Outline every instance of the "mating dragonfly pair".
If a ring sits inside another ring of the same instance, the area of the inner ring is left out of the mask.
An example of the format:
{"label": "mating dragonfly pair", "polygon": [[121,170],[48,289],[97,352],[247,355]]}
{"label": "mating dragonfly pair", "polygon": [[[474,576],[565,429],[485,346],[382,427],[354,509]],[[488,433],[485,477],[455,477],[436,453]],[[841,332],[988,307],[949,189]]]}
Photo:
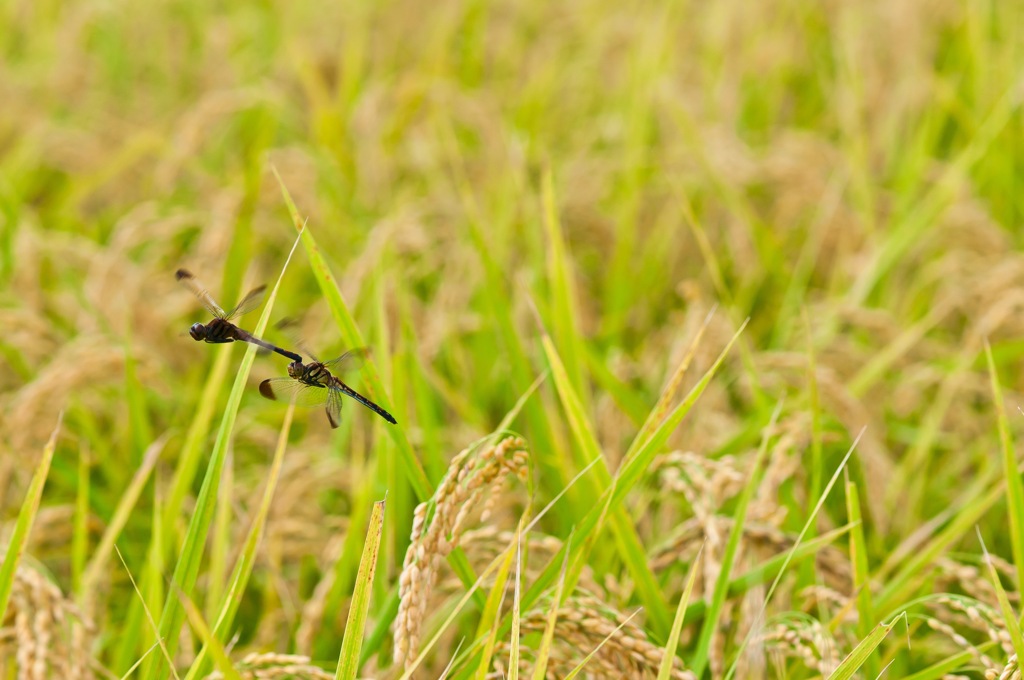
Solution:
{"label": "mating dragonfly pair", "polygon": [[226,312],[192,273],[184,269],[178,269],[175,277],[194,294],[214,318],[206,324],[196,323],[191,326],[189,333],[194,340],[210,343],[247,342],[289,358],[288,377],[274,378],[262,381],[259,387],[261,395],[272,400],[294,401],[297,405],[313,407],[324,406],[331,428],[337,428],[341,422],[342,394],[354,399],[379,415],[390,423],[396,424],[394,417],[374,402],[355,391],[338,377],[343,371],[357,369],[367,355],[367,349],[352,350],[331,361],[322,362],[303,348],[313,361],[305,364],[302,356],[272,344],[238,327],[231,321],[253,310],[262,302],[265,286],[261,286],[249,292],[235,308]]}

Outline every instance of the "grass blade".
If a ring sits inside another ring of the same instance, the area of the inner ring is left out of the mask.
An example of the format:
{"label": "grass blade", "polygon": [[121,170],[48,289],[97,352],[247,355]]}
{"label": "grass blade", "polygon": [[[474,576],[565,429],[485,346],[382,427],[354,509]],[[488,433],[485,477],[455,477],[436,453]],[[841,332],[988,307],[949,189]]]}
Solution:
{"label": "grass blade", "polygon": [[[557,620],[558,612],[563,602],[563,596],[566,578],[569,551],[566,551],[566,557],[563,561],[562,572],[552,602],[542,639],[537,652],[537,658],[531,680],[544,680]],[[571,546],[572,536],[571,533],[566,542]]]}
{"label": "grass blade", "polygon": [[166,433],[148,447],[144,455],[140,466],[122,495],[117,507],[86,567],[82,580],[84,601],[89,603],[98,591],[98,586],[103,577],[103,572],[114,549],[115,544],[128,521],[160,455],[168,438]]}
{"label": "grass blade", "polygon": [[[293,402],[287,409],[260,505],[251,527],[239,558],[230,577],[230,584],[222,602],[214,627],[214,638],[223,643],[227,642],[228,634],[248,583],[255,563],[257,550],[260,544],[273,497],[282,468],[295,408]],[[205,658],[209,649],[204,645],[193,664],[187,677],[192,679],[205,669]]]}
{"label": "grass blade", "polygon": [[[314,276],[326,301],[344,342],[349,348],[364,347],[365,343],[352,315],[336,284],[336,280],[323,257],[309,228],[305,226],[291,197],[277,170],[273,168],[289,212],[309,259]],[[385,427],[397,446],[407,475],[419,501],[426,501],[432,496],[433,488],[401,425]],[[390,412],[395,414],[395,409],[388,396],[374,362],[367,359],[362,373],[367,385],[368,396]]]}
{"label": "grass blade", "polygon": [[72,573],[72,589],[80,599],[84,593],[82,587],[83,577],[86,566],[89,543],[88,526],[91,476],[90,472],[91,462],[88,448],[84,445],[80,448],[79,455],[78,476],[73,527],[71,569]]}
{"label": "grass blade", "polygon": [[985,560],[1006,626],[1009,633],[1012,645],[1018,660],[1024,659],[1024,643],[1019,622],[1001,582],[997,571],[981,535],[980,529],[976,526],[976,533],[981,544]]}
{"label": "grass blade", "polygon": [[575,667],[566,675],[565,680],[571,680],[579,674],[594,655],[613,637],[639,613],[643,609],[638,609],[621,623],[610,633]]}
{"label": "grass blade", "polygon": [[688,605],[696,579],[704,545],[702,545],[690,567],[687,582],[679,603],[667,643],[664,648],[664,652],[658,674],[657,680],[670,680],[673,668],[673,663],[677,653],[678,644]]}
{"label": "grass blade", "polygon": [[[173,576],[173,584],[187,600],[194,588],[207,537],[213,521],[213,516],[224,463],[241,400],[256,353],[256,345],[248,344],[228,399],[208,466]],[[181,606],[182,597],[169,598],[160,621],[160,635],[165,638],[170,653],[173,658],[179,633],[186,613]],[[276,283],[268,298],[260,318],[254,330],[255,335],[262,336],[267,326],[279,288],[285,272],[298,244],[297,238],[288,256]],[[169,670],[161,658],[155,667],[150,667],[144,677],[151,678],[166,678]]]}
{"label": "grass blade", "polygon": [[[1024,484],[1019,473],[1015,449],[1007,415],[1004,399],[990,345],[986,340],[985,349],[994,402],[996,409],[1003,464],[1003,472],[1006,479],[1011,548],[1016,572],[1016,592],[1024,592]],[[1024,660],[1024,654],[1017,657]]]}
{"label": "grass blade", "polygon": [[769,603],[785,572],[809,530],[811,524],[815,522],[818,514],[832,490],[840,475],[846,470],[846,466],[866,430],[866,425],[858,434],[827,484],[805,523],[793,546],[787,553],[780,569],[768,591],[753,624],[749,629],[742,643],[726,676],[727,679],[732,678],[743,651],[750,640],[753,633],[759,626]]}
{"label": "grass blade", "polygon": [[405,669],[399,680],[409,680],[412,675],[441,637],[447,627],[451,625],[455,618],[465,607],[469,600],[473,598],[480,586],[503,562],[516,546],[514,539],[510,545],[493,559],[469,589],[462,596],[438,630],[422,648],[417,656]]}
{"label": "grass blade", "polygon": [[904,678],[904,680],[939,680],[960,669],[969,667],[976,659],[977,652],[986,653],[997,644],[994,640],[978,645],[975,649],[965,650]]}
{"label": "grass blade", "polygon": [[[853,590],[857,594],[856,601],[858,618],[857,625],[859,635],[863,638],[869,634],[875,624],[874,610],[870,585],[870,575],[867,559],[867,548],[862,523],[858,487],[847,475],[846,484],[846,497],[848,521],[851,526],[849,544],[850,560],[853,577]],[[872,676],[878,675],[870,665],[867,673]]]}
{"label": "grass blade", "polygon": [[509,673],[508,680],[518,680],[519,676],[520,644],[521,603],[522,561],[522,529],[523,521],[521,517],[516,537],[516,580],[514,586],[514,599],[512,613],[512,621],[510,645]]}
{"label": "grass blade", "polygon": [[[590,511],[578,525],[577,535],[586,537],[576,554],[570,558],[570,564],[577,564],[579,557],[585,555],[588,547],[593,544],[589,538],[604,516],[619,508],[627,494],[632,490],[670,435],[675,430],[692,408],[720,367],[731,348],[745,328],[746,322],[737,331],[712,365],[685,397],[661,422],[644,444],[621,465],[612,486],[605,493],[605,497],[594,503]],[[525,598],[526,606],[532,606],[544,591],[550,587],[557,575],[563,552],[559,551],[552,559],[530,587]],[[667,619],[667,609],[662,601],[661,605],[665,610]],[[663,630],[668,631],[668,623]]]}
{"label": "grass blade", "polygon": [[0,621],[3,621],[12,590],[16,571],[27,542],[28,537],[38,509],[54,453],[63,418],[63,411],[58,416],[57,423],[47,443],[44,447],[43,454],[30,483],[25,500],[22,505],[0,569]]}
{"label": "grass blade", "polygon": [[179,677],[172,664],[172,660],[162,638],[158,636],[158,627],[149,607],[147,606],[144,598],[136,583],[136,582],[121,553],[115,545],[113,548],[125,571],[143,609],[146,618],[154,635],[158,637],[156,644],[160,649],[167,660],[172,673],[176,680]]}
{"label": "grass blade", "polygon": [[369,607],[384,521],[385,500],[374,503],[355,586],[347,621],[338,665],[335,676],[336,680],[355,680],[360,664],[360,653]]}
{"label": "grass blade", "polygon": [[576,306],[576,296],[569,264],[571,260],[567,253],[558,216],[551,169],[547,168],[544,173],[542,187],[543,222],[548,242],[547,255],[548,276],[551,295],[551,321],[554,337],[561,355],[568,358],[566,372],[576,393],[586,408],[586,393],[584,389],[582,363],[586,353],[581,341],[582,337],[577,325],[578,313]]}
{"label": "grass blade", "polygon": [[[556,349],[547,333],[542,334],[542,343],[551,368],[552,378],[564,408],[578,448],[584,456],[576,465],[583,469],[595,461],[601,461],[594,466],[596,474],[587,477],[591,497],[597,497],[607,490],[612,481],[605,459],[584,408]],[[656,578],[649,566],[644,548],[628,515],[618,506],[610,510],[608,515],[622,557],[635,581],[640,600],[647,607],[652,627],[663,636],[669,628],[669,615],[664,596]]]}
{"label": "grass blade", "polygon": [[507,582],[515,552],[507,549],[496,576],[494,584],[491,589],[477,629],[477,637],[485,640],[481,657],[475,676],[476,680],[485,680],[490,670],[492,656],[499,629],[498,625],[500,608],[505,596]]}
{"label": "grass blade", "polygon": [[175,592],[179,601],[186,614],[191,626],[198,636],[209,650],[217,669],[225,680],[242,680],[241,676],[234,667],[226,650],[216,639],[203,618],[199,608],[178,588]]}
{"label": "grass blade", "polygon": [[733,523],[721,561],[720,570],[715,583],[712,597],[699,636],[696,650],[691,663],[692,670],[698,677],[702,676],[707,665],[712,637],[718,629],[720,616],[727,596],[732,569],[744,530],[747,508],[761,479],[759,473],[767,454],[770,440],[782,409],[782,401],[777,404],[769,422],[763,430],[761,443],[750,468],[749,477],[737,502],[733,517]]}
{"label": "grass blade", "polygon": [[875,627],[868,637],[863,638],[830,676],[828,680],[851,680],[867,659],[874,651],[901,618],[906,622],[906,614],[901,614],[888,623],[881,623]]}

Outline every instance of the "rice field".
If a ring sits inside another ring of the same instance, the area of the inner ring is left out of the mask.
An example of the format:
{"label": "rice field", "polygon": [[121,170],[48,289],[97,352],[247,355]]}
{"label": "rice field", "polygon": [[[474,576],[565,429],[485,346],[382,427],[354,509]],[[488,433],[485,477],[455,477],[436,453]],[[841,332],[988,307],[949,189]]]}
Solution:
{"label": "rice field", "polygon": [[[459,0],[369,3],[9,1],[0,13],[0,679],[226,679],[865,678],[1021,678],[1024,571],[1024,497],[1019,450],[1024,421],[1024,3],[939,0],[739,3]],[[188,329],[211,315],[174,277],[180,267],[196,273],[226,310],[257,285],[267,285],[263,305],[235,322],[269,342],[292,350],[296,335],[323,360],[363,347],[370,356],[350,384],[397,419],[394,425],[348,397],[336,430],[322,409],[262,398],[260,382],[287,375],[288,360],[250,345],[196,343]]]}

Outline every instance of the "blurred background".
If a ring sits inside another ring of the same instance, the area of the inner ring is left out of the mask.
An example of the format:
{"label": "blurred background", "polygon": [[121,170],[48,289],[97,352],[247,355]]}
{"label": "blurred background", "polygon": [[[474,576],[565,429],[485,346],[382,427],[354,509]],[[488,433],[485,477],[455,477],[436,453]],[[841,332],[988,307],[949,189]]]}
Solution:
{"label": "blurred background", "polygon": [[[548,331],[612,474],[712,309],[680,396],[704,374],[745,319],[750,322],[696,406],[625,501],[672,618],[694,550],[674,533],[688,521],[701,536],[732,512],[770,412],[785,395],[755,518],[792,542],[856,434],[867,427],[847,472],[860,486],[870,590],[880,597],[875,619],[979,565],[976,524],[995,555],[1011,558],[1005,499],[985,495],[1004,479],[986,338],[1006,401],[1008,435],[1020,433],[1024,312],[1024,119],[1021,115],[1024,7],[1020,2],[616,2],[588,0],[566,4],[469,0],[363,3],[11,0],[0,7],[0,543],[8,540],[37,462],[62,410],[63,426],[24,562],[53,587],[51,606],[81,607],[90,558],[140,469],[147,469],[115,541],[132,573],[153,569],[151,604],[161,603],[242,349],[194,343],[186,329],[208,315],[172,277],[179,266],[197,273],[226,308],[254,285],[276,281],[296,235],[271,168],[275,168],[305,218],[372,353],[404,434],[436,486],[453,455],[492,431],[550,365],[540,339]],[[343,428],[332,433],[320,410],[298,411],[253,576],[240,610],[232,653],[299,653],[332,670],[371,501],[390,494],[383,539],[363,674],[393,673],[390,619],[417,500],[385,423],[348,401]],[[201,609],[213,614],[261,493],[285,409],[256,393],[259,380],[285,374],[285,362],[258,356],[235,425],[211,540],[195,597]],[[550,502],[580,469],[580,444],[550,375],[513,424],[530,449],[531,482],[505,485],[480,530],[511,532],[520,514]],[[125,673],[153,642],[123,565],[108,554],[92,575],[96,598],[78,642],[94,672]],[[864,633],[837,613],[846,603],[800,600],[798,586],[823,585],[822,568],[807,564],[769,613],[804,611],[832,640],[813,653],[819,669],[765,633],[773,677],[810,677],[833,669]],[[323,359],[346,350],[300,246],[284,276],[271,320],[298,316],[302,335]],[[644,602],[613,541],[591,552],[589,597],[618,616]],[[923,643],[884,656],[900,678],[968,647],[919,623]],[[716,630],[707,673],[717,678],[739,655],[745,600],[737,594]],[[573,489],[536,527],[537,539],[560,545],[595,499]],[[424,668],[436,678],[481,614],[474,609],[451,624]],[[1001,630],[995,616],[980,629],[953,607],[926,615],[967,637]],[[708,546],[694,599],[711,593],[727,525]],[[1000,671],[1010,654],[970,645],[963,672]],[[842,489],[828,497],[810,535],[848,523]],[[625,630],[645,644],[664,645],[666,628],[646,611]],[[975,555],[943,570],[907,560],[929,544],[942,556]],[[450,608],[466,589],[443,575],[433,609]],[[700,618],[684,630],[680,668],[692,666]],[[9,633],[0,637],[0,669],[19,667]],[[846,537],[837,542],[846,590],[852,599]],[[657,672],[611,659],[608,674]],[[753,563],[775,553],[755,541],[742,554]],[[178,661],[187,668],[196,641],[184,634]],[[940,544],[928,543],[958,517],[966,523]],[[993,592],[958,584],[951,590],[983,600]],[[172,487],[186,489],[159,526]],[[37,639],[39,659],[61,654]],[[13,607],[0,630],[15,630]]]}

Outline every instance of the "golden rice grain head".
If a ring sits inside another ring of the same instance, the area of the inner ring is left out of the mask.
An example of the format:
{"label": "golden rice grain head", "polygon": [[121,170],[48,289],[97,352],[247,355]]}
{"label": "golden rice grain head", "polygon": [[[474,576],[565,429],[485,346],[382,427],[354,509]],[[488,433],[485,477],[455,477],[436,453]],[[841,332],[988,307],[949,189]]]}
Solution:
{"label": "golden rice grain head", "polygon": [[951,625],[934,617],[925,615],[923,619],[928,628],[946,638],[958,647],[969,652],[983,666],[988,670],[985,672],[998,672],[998,667],[996,663],[976,646]]}
{"label": "golden rice grain head", "polygon": [[816,620],[801,618],[786,620],[767,627],[759,636],[757,640],[769,654],[773,653],[781,657],[797,659],[809,669],[827,676],[835,670],[841,661],[838,646],[829,631]]}
{"label": "golden rice grain head", "polygon": [[[595,597],[583,591],[567,599],[558,612],[546,675],[549,679],[563,677],[592,651],[597,650],[584,668],[585,677],[606,679],[655,677],[660,666],[664,650],[650,641],[640,627],[626,616]],[[548,597],[521,618],[521,634],[540,633],[546,628],[551,601]],[[696,675],[684,668],[682,662],[676,658],[670,676],[676,680],[695,680]],[[497,670],[504,672],[502,665],[508,656],[508,641],[500,641],[494,660]],[[524,650],[523,670],[527,670],[532,662],[532,650]]]}
{"label": "golden rice grain head", "polygon": [[[271,653],[262,654],[249,654],[236,664],[236,669],[243,680],[332,680],[334,675],[312,664],[308,656]],[[219,671],[206,675],[206,680],[223,680],[223,676]]]}
{"label": "golden rice grain head", "polygon": [[1001,670],[991,669],[986,670],[985,676],[986,680],[1021,680],[1022,677],[1016,654],[1012,654],[1005,665]]}
{"label": "golden rice grain head", "polygon": [[980,633],[984,638],[998,643],[1007,655],[1013,652],[1012,641],[1004,619],[998,609],[983,602],[967,597],[952,595],[941,595],[929,600],[926,604],[935,614],[937,618],[953,625],[958,632],[966,634],[972,632]]}
{"label": "golden rice grain head", "polygon": [[453,458],[446,474],[430,501],[419,504],[414,513],[411,539],[399,581],[400,604],[394,627],[395,647],[394,656],[396,664],[404,666],[414,660],[418,651],[420,630],[429,611],[428,601],[443,560],[459,544],[469,515],[486,494],[493,494],[509,476],[524,479],[528,471],[528,455],[525,441],[518,437],[506,436],[495,444],[484,448],[464,450]]}
{"label": "golden rice grain head", "polygon": [[56,677],[71,680],[88,680],[93,678],[88,654],[93,626],[84,620],[74,603],[64,597],[60,589],[37,570],[22,564],[16,571],[9,605],[0,626],[0,662],[13,656],[18,680],[45,680]]}

